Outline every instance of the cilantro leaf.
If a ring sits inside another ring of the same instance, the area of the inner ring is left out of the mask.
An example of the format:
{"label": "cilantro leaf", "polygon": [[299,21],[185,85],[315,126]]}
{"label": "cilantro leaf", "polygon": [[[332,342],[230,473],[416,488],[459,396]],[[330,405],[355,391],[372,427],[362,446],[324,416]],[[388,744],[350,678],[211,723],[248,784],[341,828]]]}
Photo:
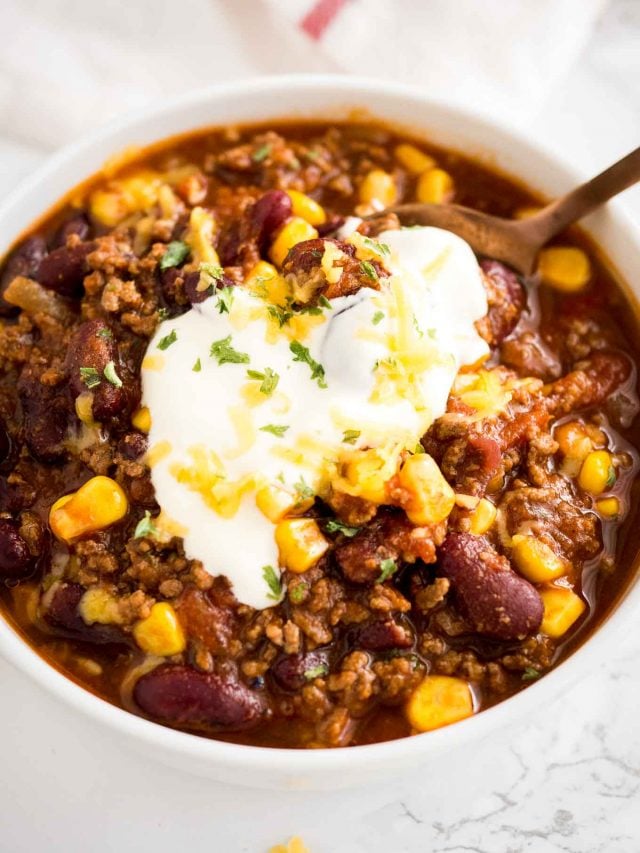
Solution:
{"label": "cilantro leaf", "polygon": [[217,360],[218,364],[222,365],[226,363],[249,363],[250,359],[248,354],[240,352],[234,349],[231,344],[231,334],[225,338],[214,342],[211,346],[210,351],[210,355]]}
{"label": "cilantro leaf", "polygon": [[327,388],[325,373],[323,366],[313,359],[308,348],[303,345],[297,340],[290,341],[289,347],[294,356],[294,361],[308,364],[311,371],[311,379],[317,381],[319,387],[323,389]]}
{"label": "cilantro leaf", "polygon": [[108,328],[105,327],[98,330],[96,334],[99,337],[105,339],[112,339],[113,335],[112,331]]}
{"label": "cilantro leaf", "polygon": [[175,329],[172,329],[170,333],[162,338],[160,340],[157,345],[157,348],[163,351],[168,349],[171,345],[177,341],[177,333]]}
{"label": "cilantro leaf", "polygon": [[259,163],[263,161],[270,155],[271,151],[271,146],[268,144],[263,144],[253,151],[251,158],[255,163]]}
{"label": "cilantro leaf", "polygon": [[287,425],[282,425],[268,424],[259,428],[260,432],[261,431],[270,433],[277,437],[283,437],[286,432],[290,427]]}
{"label": "cilantro leaf", "polygon": [[522,681],[533,681],[537,679],[541,676],[541,672],[533,667],[526,667],[523,672],[521,678]]}
{"label": "cilantro leaf", "polygon": [[171,241],[168,245],[166,250],[159,263],[160,269],[163,270],[178,266],[184,262],[190,253],[190,247],[185,243],[181,241]]}
{"label": "cilantro leaf", "polygon": [[304,599],[309,589],[309,585],[304,581],[293,586],[289,586],[288,593],[290,601],[295,604],[300,604]]}
{"label": "cilantro leaf", "polygon": [[280,578],[273,566],[269,565],[265,565],[262,569],[262,575],[270,591],[267,597],[278,602],[280,600],[282,593],[282,586]]}
{"label": "cilantro leaf", "polygon": [[304,674],[304,678],[308,681],[312,680],[318,677],[328,674],[329,670],[327,663],[322,663],[314,667],[305,670]]}
{"label": "cilantro leaf", "polygon": [[139,538],[147,536],[156,536],[158,532],[156,527],[152,522],[149,510],[146,510],[143,518],[137,523],[134,533],[134,538]]}
{"label": "cilantro leaf", "polygon": [[342,533],[345,537],[350,538],[354,537],[362,528],[360,527],[350,526],[343,523],[336,519],[329,519],[326,523],[325,528],[328,533]]}
{"label": "cilantro leaf", "polygon": [[216,293],[217,297],[217,307],[220,314],[229,313],[234,299],[234,289],[231,285],[218,289]]}
{"label": "cilantro leaf", "polygon": [[80,367],[79,370],[81,381],[90,389],[100,386],[101,380],[98,370],[93,367]]}
{"label": "cilantro leaf", "polygon": [[377,254],[384,256],[390,256],[390,249],[387,244],[381,243],[368,237],[364,237],[363,241],[366,246]]}
{"label": "cilantro leaf", "polygon": [[395,560],[389,558],[381,561],[380,566],[380,576],[375,580],[376,584],[382,583],[389,579],[397,570],[398,566]]}
{"label": "cilantro leaf", "polygon": [[251,379],[260,380],[261,384],[259,390],[266,396],[270,396],[275,390],[279,381],[279,375],[269,367],[265,367],[264,371],[260,371],[249,369],[247,371],[247,376]]}
{"label": "cilantro leaf", "polygon": [[361,431],[359,430],[348,429],[343,432],[343,443],[354,444],[361,435]]}
{"label": "cilantro leaf", "polygon": [[315,497],[315,493],[313,489],[306,483],[303,476],[301,476],[299,481],[294,484],[294,488],[300,500]]}
{"label": "cilantro leaf", "polygon": [[378,281],[378,275],[376,270],[372,263],[368,261],[360,261],[360,269],[363,274],[368,278],[373,281]]}
{"label": "cilantro leaf", "polygon": [[115,365],[113,361],[109,361],[105,367],[103,372],[105,379],[117,388],[121,388],[123,385],[123,383],[116,371]]}
{"label": "cilantro leaf", "polygon": [[199,357],[194,364],[192,368],[193,373],[194,372],[200,372],[202,368],[201,361]]}
{"label": "cilantro leaf", "polygon": [[377,325],[384,319],[385,315],[383,311],[376,311],[374,315],[373,316],[372,321],[373,325]]}
{"label": "cilantro leaf", "polygon": [[293,312],[284,309],[278,306],[270,305],[267,309],[270,316],[278,322],[280,328],[287,324],[293,315]]}

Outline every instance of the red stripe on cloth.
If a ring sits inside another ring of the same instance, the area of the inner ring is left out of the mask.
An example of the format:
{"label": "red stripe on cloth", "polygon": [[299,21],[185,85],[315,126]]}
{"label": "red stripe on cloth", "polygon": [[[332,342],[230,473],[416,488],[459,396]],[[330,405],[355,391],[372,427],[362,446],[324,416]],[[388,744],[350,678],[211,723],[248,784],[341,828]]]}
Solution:
{"label": "red stripe on cloth", "polygon": [[314,40],[319,40],[340,10],[348,0],[318,0],[300,22],[300,28],[309,36]]}

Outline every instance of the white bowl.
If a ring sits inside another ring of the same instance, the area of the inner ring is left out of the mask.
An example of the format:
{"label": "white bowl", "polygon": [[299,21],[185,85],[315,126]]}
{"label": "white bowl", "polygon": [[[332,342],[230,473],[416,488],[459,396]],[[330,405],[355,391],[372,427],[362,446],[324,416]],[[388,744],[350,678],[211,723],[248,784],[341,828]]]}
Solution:
{"label": "white bowl", "polygon": [[[443,145],[471,154],[550,196],[564,192],[585,178],[523,137],[495,126],[492,122],[429,99],[419,91],[381,82],[334,76],[312,75],[269,78],[215,87],[185,96],[150,112],[118,121],[59,153],[8,198],[0,210],[0,256],[18,236],[75,185],[98,170],[108,157],[130,145],[145,145],[174,134],[208,126],[296,117],[331,119],[370,116],[391,122]],[[484,737],[503,737],[508,723],[534,709],[568,687],[612,649],[621,626],[634,624],[634,615],[640,611],[640,584],[635,583],[587,644],[540,681],[514,697],[470,719],[432,733],[381,744],[334,750],[283,750],[234,745],[171,730],[113,706],[73,683],[38,656],[5,621],[0,619],[0,653],[71,708],[85,714],[126,744],[166,763],[203,776],[238,784],[269,788],[326,789],[374,781],[427,762],[437,755]],[[625,280],[633,286],[633,296],[640,299],[640,234],[614,203],[585,222]]]}

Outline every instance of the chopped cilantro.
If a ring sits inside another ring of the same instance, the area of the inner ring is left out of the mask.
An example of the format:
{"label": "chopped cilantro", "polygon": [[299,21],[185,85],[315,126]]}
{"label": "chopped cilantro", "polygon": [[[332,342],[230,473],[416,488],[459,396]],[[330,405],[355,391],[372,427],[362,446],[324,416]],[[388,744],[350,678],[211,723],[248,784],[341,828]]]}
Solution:
{"label": "chopped cilantro", "polygon": [[299,313],[303,313],[315,316],[322,315],[322,311],[327,308],[330,309],[332,308],[331,302],[323,295],[321,295],[318,300],[318,304],[314,306],[306,306],[300,309],[299,308]]}
{"label": "chopped cilantro", "polygon": [[275,569],[270,565],[265,565],[262,570],[262,575],[270,591],[267,597],[278,602],[280,600],[282,593],[282,586],[281,581]]}
{"label": "chopped cilantro", "polygon": [[268,424],[261,427],[258,430],[270,433],[277,437],[283,437],[286,432],[290,427],[287,425],[282,425]]}
{"label": "chopped cilantro", "polygon": [[350,444],[354,444],[361,434],[361,431],[357,430],[350,429],[343,431],[343,437],[342,442]]}
{"label": "chopped cilantro", "polygon": [[538,679],[542,674],[536,669],[532,667],[526,667],[523,672],[521,678],[522,681],[532,681]]}
{"label": "chopped cilantro", "polygon": [[231,344],[231,334],[225,338],[214,342],[211,346],[210,351],[210,355],[217,360],[218,364],[222,365],[226,363],[249,363],[250,359],[248,354],[240,352],[234,349]]}
{"label": "chopped cilantro", "polygon": [[325,663],[323,663],[309,669],[305,670],[304,675],[305,679],[309,681],[322,676],[326,675],[329,671],[328,665]]}
{"label": "chopped cilantro", "polygon": [[202,262],[199,266],[200,273],[205,275],[206,278],[210,279],[211,283],[221,280],[224,275],[224,270],[220,265],[209,262]]}
{"label": "chopped cilantro", "polygon": [[368,237],[364,237],[363,241],[366,246],[376,253],[383,256],[390,256],[390,249],[388,245],[374,240]]}
{"label": "chopped cilantro", "polygon": [[328,533],[342,533],[345,537],[350,538],[354,537],[361,529],[361,527],[350,526],[343,523],[336,519],[329,519],[324,527]]}
{"label": "chopped cilantro", "polygon": [[263,144],[253,151],[251,158],[255,163],[259,163],[263,161],[270,155],[271,151],[271,146],[268,144]]}
{"label": "chopped cilantro", "polygon": [[278,306],[270,305],[267,309],[270,316],[278,322],[280,328],[287,324],[293,315],[293,312],[284,309]]}
{"label": "chopped cilantro", "polygon": [[304,581],[293,586],[289,586],[288,593],[290,601],[295,604],[300,604],[304,599],[309,589],[309,585]]}
{"label": "chopped cilantro", "polygon": [[326,389],[327,385],[325,377],[325,372],[323,366],[313,359],[310,354],[309,349],[296,340],[292,340],[289,347],[294,356],[293,361],[307,363],[311,370],[311,379],[316,380],[320,388]]}
{"label": "chopped cilantro", "polygon": [[265,367],[264,371],[260,371],[249,369],[247,371],[247,375],[250,379],[259,380],[261,381],[260,392],[266,396],[270,396],[275,390],[279,381],[279,375],[269,367]]}
{"label": "chopped cilantro", "polygon": [[609,466],[607,480],[605,484],[605,489],[609,489],[612,488],[616,481],[616,472],[614,466]]}
{"label": "chopped cilantro", "polygon": [[190,247],[185,243],[181,241],[173,241],[168,244],[166,251],[160,260],[159,266],[162,271],[173,267],[177,267],[185,261],[190,252]]}
{"label": "chopped cilantro", "polygon": [[163,351],[168,349],[172,344],[176,342],[177,338],[177,333],[175,329],[172,329],[170,333],[162,338],[160,340],[157,345],[157,348]]}
{"label": "chopped cilantro", "polygon": [[107,327],[99,329],[96,333],[98,337],[105,339],[112,339],[113,335],[112,331]]}
{"label": "chopped cilantro", "polygon": [[147,536],[153,536],[157,535],[157,528],[152,522],[149,510],[146,510],[143,518],[138,523],[134,532],[134,538],[139,538]]}
{"label": "chopped cilantro", "polygon": [[368,278],[373,281],[378,281],[378,275],[376,270],[372,263],[368,261],[360,261],[360,269],[363,274]]}
{"label": "chopped cilantro", "polygon": [[200,372],[202,368],[201,361],[199,357],[194,364],[192,368],[193,373],[194,372]]}
{"label": "chopped cilantro", "polygon": [[169,315],[169,309],[165,307],[162,307],[158,309],[158,317],[161,321],[167,319]]}
{"label": "chopped cilantro", "polygon": [[422,338],[424,335],[424,333],[420,327],[416,316],[414,312],[413,317],[413,324],[416,331],[419,337]]}
{"label": "chopped cilantro", "polygon": [[103,372],[105,379],[117,388],[121,388],[123,384],[121,380],[116,371],[115,365],[113,361],[109,361],[105,367]]}
{"label": "chopped cilantro", "polygon": [[420,442],[418,442],[415,447],[413,451],[414,455],[423,454],[427,453],[426,452],[423,446]]}
{"label": "chopped cilantro", "polygon": [[373,325],[377,325],[383,320],[385,316],[384,312],[379,310],[374,313],[372,320]]}
{"label": "chopped cilantro", "polygon": [[300,500],[315,497],[315,493],[313,489],[308,485],[302,476],[301,476],[299,481],[294,484],[294,488]]}
{"label": "chopped cilantro", "polygon": [[98,370],[93,367],[80,367],[79,369],[80,377],[83,383],[90,389],[100,386],[101,380]]}
{"label": "chopped cilantro", "polygon": [[381,561],[380,566],[380,574],[375,583],[382,583],[389,579],[397,570],[397,565],[395,560],[389,558]]}
{"label": "chopped cilantro", "polygon": [[217,291],[217,307],[220,314],[229,313],[234,299],[234,288],[230,286],[226,286]]}
{"label": "chopped cilantro", "polygon": [[322,307],[330,309],[332,306],[330,301],[326,296],[322,295],[321,294],[318,300],[318,304]]}

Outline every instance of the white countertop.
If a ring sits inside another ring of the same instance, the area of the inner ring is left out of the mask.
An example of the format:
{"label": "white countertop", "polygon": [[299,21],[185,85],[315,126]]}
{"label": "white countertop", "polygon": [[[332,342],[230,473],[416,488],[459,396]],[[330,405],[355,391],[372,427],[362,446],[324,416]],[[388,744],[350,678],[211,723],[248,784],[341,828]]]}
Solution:
{"label": "white countertop", "polygon": [[[510,853],[567,851],[577,853],[632,853],[640,849],[640,696],[640,634],[633,624],[617,654],[569,693],[538,712],[533,720],[512,726],[460,755],[441,760],[408,777],[383,779],[376,788],[323,794],[288,794],[236,789],[182,774],[123,751],[91,723],[63,707],[0,660],[0,852],[9,853],[62,850],[68,853],[142,850],[157,853],[265,853],[269,846],[299,833],[314,853],[459,853]],[[532,126],[532,133],[560,151],[570,151],[579,166],[595,171],[637,145],[640,128],[640,4],[635,0],[617,0],[600,25],[588,53]],[[27,146],[0,127],[0,192],[6,191],[39,164],[46,152]],[[640,191],[639,187],[625,196],[630,210],[640,224]]]}

